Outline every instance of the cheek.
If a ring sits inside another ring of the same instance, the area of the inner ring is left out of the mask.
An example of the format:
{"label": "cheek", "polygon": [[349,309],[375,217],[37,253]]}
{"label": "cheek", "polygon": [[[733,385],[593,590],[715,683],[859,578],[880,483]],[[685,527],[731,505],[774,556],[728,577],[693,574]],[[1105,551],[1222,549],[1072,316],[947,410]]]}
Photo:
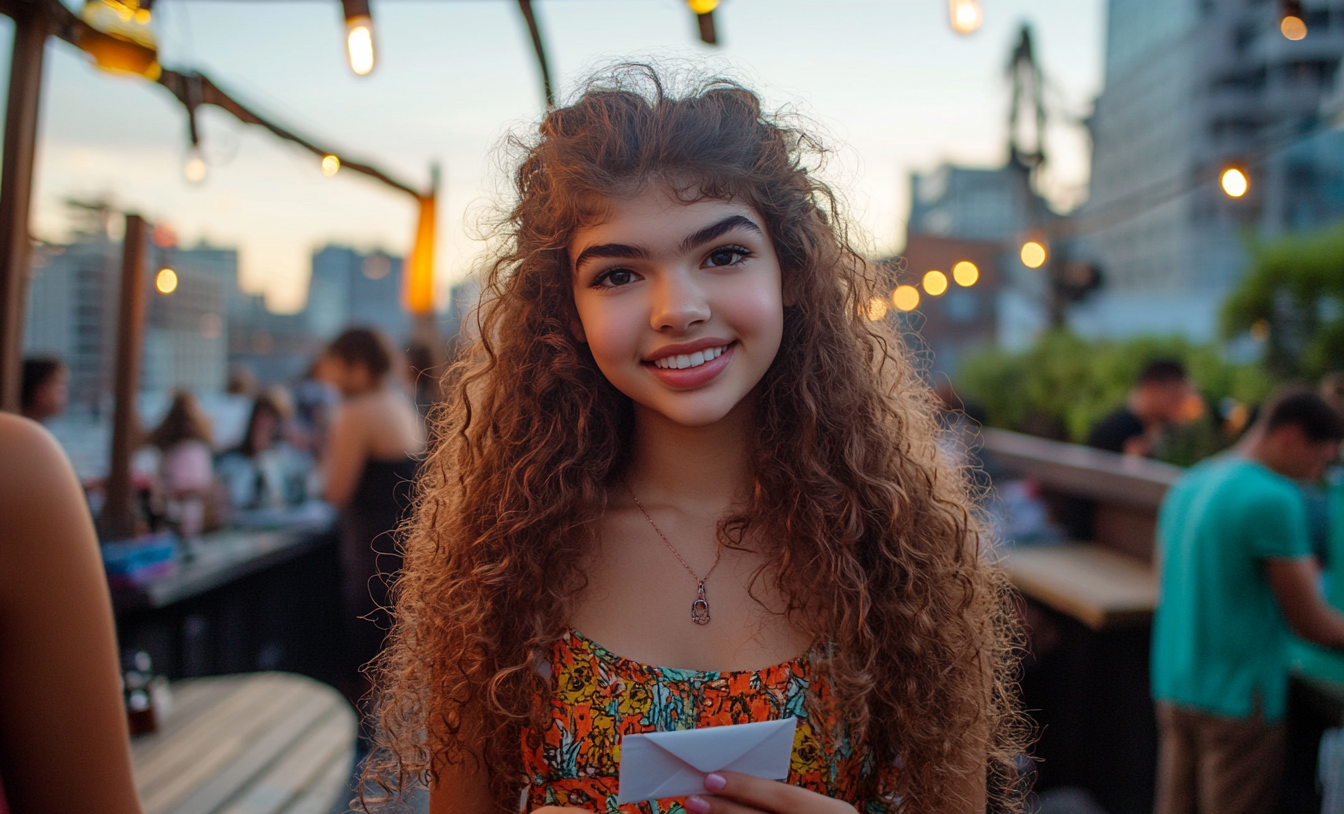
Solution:
{"label": "cheek", "polygon": [[633,353],[637,353],[639,331],[638,316],[617,308],[589,308],[579,307],[579,320],[583,335],[594,357],[600,364],[603,360],[629,357]]}

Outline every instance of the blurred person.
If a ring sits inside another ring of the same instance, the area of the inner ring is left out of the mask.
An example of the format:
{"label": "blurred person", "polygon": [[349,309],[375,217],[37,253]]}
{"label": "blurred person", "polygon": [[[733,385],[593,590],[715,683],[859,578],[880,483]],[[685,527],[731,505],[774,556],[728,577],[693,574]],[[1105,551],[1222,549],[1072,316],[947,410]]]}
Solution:
{"label": "blurred person", "polygon": [[217,473],[226,486],[232,507],[238,509],[269,509],[299,502],[303,499],[302,489],[291,489],[291,482],[296,474],[300,476],[310,467],[311,461],[297,449],[291,439],[301,434],[291,428],[293,409],[286,392],[280,388],[274,388],[257,396],[253,403],[241,443],[220,455],[215,467]]}
{"label": "blurred person", "polygon": [[68,405],[70,372],[64,362],[54,357],[35,357],[24,360],[21,377],[21,412],[23,416],[38,422],[43,422],[64,412]]}
{"label": "blurred person", "polygon": [[354,703],[368,690],[367,680],[357,670],[378,655],[390,618],[385,610],[389,603],[387,577],[401,569],[401,557],[391,535],[399,525],[410,502],[411,485],[418,468],[417,457],[424,449],[425,435],[421,417],[392,372],[399,361],[384,337],[370,329],[354,328],[344,332],[329,345],[317,373],[337,388],[343,398],[331,421],[325,452],[323,497],[339,509],[343,612],[348,652],[345,686],[341,688]]}
{"label": "blurred person", "polygon": [[148,443],[160,451],[158,467],[158,491],[167,519],[176,525],[183,536],[199,534],[205,526],[207,500],[211,497],[214,487],[213,455],[210,444],[212,436],[211,423],[193,394],[187,391],[177,391],[165,416],[148,437]]}
{"label": "blurred person", "polygon": [[1318,592],[1318,567],[1312,556],[1306,506],[1298,482],[1317,479],[1344,439],[1344,420],[1313,392],[1294,392],[1270,404],[1261,432],[1241,453],[1213,457],[1191,468],[1169,491],[1160,510],[1157,535],[1160,590],[1152,637],[1152,688],[1160,727],[1157,814],[1249,814],[1274,810],[1283,772],[1290,632],[1322,646],[1344,651],[1344,616],[1329,607]]}
{"label": "blurred person", "polygon": [[225,388],[225,393],[229,395],[252,397],[257,391],[257,382],[255,374],[249,368],[240,365],[231,367],[229,370]]}
{"label": "blurred person", "polygon": [[93,525],[74,471],[53,437],[34,422],[0,412],[0,786],[0,810],[18,814],[141,814],[134,784],[112,608]]}
{"label": "blurred person", "polygon": [[1183,363],[1170,359],[1160,359],[1151,362],[1144,368],[1128,395],[1126,404],[1093,425],[1086,440],[1088,446],[1122,454],[1149,457],[1154,454],[1161,431],[1169,425],[1182,423],[1188,415],[1192,399],[1197,399]]}

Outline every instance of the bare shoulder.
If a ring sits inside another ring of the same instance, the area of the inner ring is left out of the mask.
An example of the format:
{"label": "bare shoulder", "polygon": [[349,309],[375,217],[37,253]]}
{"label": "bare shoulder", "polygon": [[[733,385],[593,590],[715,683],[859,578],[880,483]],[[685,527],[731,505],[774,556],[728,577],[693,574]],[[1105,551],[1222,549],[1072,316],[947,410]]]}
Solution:
{"label": "bare shoulder", "polygon": [[54,487],[65,487],[76,482],[67,458],[56,439],[39,424],[21,416],[0,412],[0,506],[38,491],[48,492]]}

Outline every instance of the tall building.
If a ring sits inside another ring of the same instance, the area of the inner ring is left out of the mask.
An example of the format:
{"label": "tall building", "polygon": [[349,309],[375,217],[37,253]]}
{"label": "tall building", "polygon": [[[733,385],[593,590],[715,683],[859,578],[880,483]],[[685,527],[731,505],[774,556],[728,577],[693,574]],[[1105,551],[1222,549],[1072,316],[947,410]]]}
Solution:
{"label": "tall building", "polygon": [[159,253],[159,263],[150,266],[151,281],[160,268],[171,268],[177,277],[177,287],[168,294],[154,289],[152,283],[148,298],[140,387],[142,391],[162,392],[183,388],[199,394],[222,392],[227,377],[228,324],[226,320],[229,292],[237,290],[237,254],[235,250],[202,245],[192,249],[173,249]]}
{"label": "tall building", "polygon": [[[1279,31],[1280,4],[1257,0],[1109,0],[1107,16],[1105,86],[1090,122],[1093,150],[1090,198],[1081,213],[1088,253],[1104,270],[1108,286],[1100,298],[1075,310],[1073,324],[1082,331],[1109,336],[1147,331],[1180,332],[1202,341],[1216,336],[1218,306],[1246,268],[1245,235],[1271,236],[1344,218],[1344,132],[1327,130],[1321,115],[1344,54],[1344,0],[1305,0],[1306,37],[1290,42]],[[1243,167],[1251,179],[1250,192],[1239,200],[1223,195],[1217,180],[1227,166]]]}
{"label": "tall building", "polygon": [[110,240],[104,231],[82,236],[68,245],[44,244],[35,247],[32,257],[24,327],[24,355],[53,355],[62,359],[71,371],[70,396],[73,404],[98,409],[112,389],[120,270],[120,245]]}
{"label": "tall building", "polygon": [[397,344],[404,344],[410,337],[411,321],[402,305],[402,259],[382,252],[362,254],[350,248],[328,245],[313,255],[306,311],[311,332],[320,339],[329,340],[349,326],[374,327],[384,332]]}

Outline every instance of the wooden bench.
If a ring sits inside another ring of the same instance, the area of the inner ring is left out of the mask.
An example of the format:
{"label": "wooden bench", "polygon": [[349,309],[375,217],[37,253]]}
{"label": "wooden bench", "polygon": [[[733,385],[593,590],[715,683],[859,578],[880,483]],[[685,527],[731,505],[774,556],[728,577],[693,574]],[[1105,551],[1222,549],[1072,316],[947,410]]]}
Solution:
{"label": "wooden bench", "polygon": [[1048,546],[1025,546],[1010,550],[1000,564],[1016,588],[1026,596],[1082,622],[1094,630],[1124,626],[1142,626],[1151,622],[1157,598],[1157,576],[1146,563],[1097,544],[1065,544]]}
{"label": "wooden bench", "polygon": [[348,790],[355,752],[356,720],[354,711],[340,694],[326,685],[301,676],[282,673],[259,673],[187,680],[173,683],[173,709],[161,731],[132,740],[132,755],[135,777],[145,814],[327,814]]}

